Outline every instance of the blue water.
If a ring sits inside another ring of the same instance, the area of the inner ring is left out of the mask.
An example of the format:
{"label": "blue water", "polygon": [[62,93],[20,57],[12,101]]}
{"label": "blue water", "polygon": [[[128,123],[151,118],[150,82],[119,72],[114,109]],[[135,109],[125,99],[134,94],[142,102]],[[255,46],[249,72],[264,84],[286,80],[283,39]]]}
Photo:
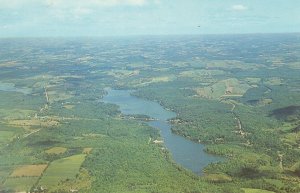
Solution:
{"label": "blue water", "polygon": [[198,175],[203,175],[202,169],[210,163],[215,162],[222,161],[223,159],[217,156],[212,155],[207,153],[203,151],[205,147],[204,145],[191,141],[183,137],[177,135],[171,132],[171,126],[167,120],[176,117],[176,113],[167,110],[162,107],[159,103],[143,99],[130,95],[132,91],[128,90],[117,90],[107,89],[108,94],[103,97],[103,102],[115,104],[119,106],[121,112],[126,115],[139,114],[146,115],[157,120],[146,122],[150,126],[159,129],[165,145],[168,150],[171,154],[176,163],[189,170],[190,170]]}

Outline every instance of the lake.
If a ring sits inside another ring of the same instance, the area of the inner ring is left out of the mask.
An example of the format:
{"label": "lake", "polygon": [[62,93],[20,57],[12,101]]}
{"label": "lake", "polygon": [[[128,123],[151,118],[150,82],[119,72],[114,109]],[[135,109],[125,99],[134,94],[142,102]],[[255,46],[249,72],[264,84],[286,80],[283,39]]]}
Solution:
{"label": "lake", "polygon": [[137,114],[142,115],[146,115],[154,119],[154,121],[145,122],[150,126],[159,129],[160,133],[163,138],[165,146],[172,155],[173,160],[178,164],[187,169],[193,172],[198,175],[202,175],[204,167],[211,163],[220,161],[224,160],[221,157],[209,154],[204,151],[205,146],[201,144],[191,141],[181,136],[179,136],[171,132],[171,124],[167,121],[170,119],[176,117],[176,113],[167,110],[162,107],[159,103],[147,100],[133,96],[130,93],[134,91],[126,90],[120,90],[106,89],[107,93],[103,98],[103,102],[107,103],[111,103],[119,106],[120,111],[125,115],[132,115]]}

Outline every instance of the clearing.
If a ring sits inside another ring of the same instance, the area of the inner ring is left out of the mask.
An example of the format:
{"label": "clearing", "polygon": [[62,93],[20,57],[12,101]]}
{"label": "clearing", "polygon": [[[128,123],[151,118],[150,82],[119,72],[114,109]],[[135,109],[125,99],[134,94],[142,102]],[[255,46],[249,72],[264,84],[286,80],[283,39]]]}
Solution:
{"label": "clearing", "polygon": [[56,160],[52,162],[44,173],[39,183],[39,185],[43,186],[44,187],[48,187],[57,186],[59,182],[60,182],[71,179],[75,179],[77,174],[79,173],[79,171],[80,167],[85,159],[86,154],[78,154],[80,155],[75,155],[68,157]]}
{"label": "clearing", "polygon": [[26,165],[16,168],[10,176],[11,177],[39,177],[47,167],[47,164],[44,164],[40,165]]}
{"label": "clearing", "polygon": [[274,193],[276,192],[270,191],[259,189],[244,188],[241,189],[246,193]]}
{"label": "clearing", "polygon": [[36,182],[38,179],[38,177],[19,177],[17,178],[9,178],[5,181],[4,186],[5,187],[11,189],[12,189],[17,192],[27,192],[25,191],[29,192],[32,187]]}
{"label": "clearing", "polygon": [[45,151],[47,154],[62,154],[66,152],[67,150],[67,148],[61,147],[54,147]]}

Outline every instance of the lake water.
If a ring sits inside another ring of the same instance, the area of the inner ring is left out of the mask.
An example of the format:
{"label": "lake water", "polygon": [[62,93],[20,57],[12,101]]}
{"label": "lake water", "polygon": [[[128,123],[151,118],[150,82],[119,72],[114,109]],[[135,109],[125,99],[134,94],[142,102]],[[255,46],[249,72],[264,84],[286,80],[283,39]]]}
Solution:
{"label": "lake water", "polygon": [[165,145],[168,150],[172,155],[172,157],[175,161],[177,163],[185,168],[190,170],[198,175],[203,175],[202,171],[204,167],[213,162],[217,162],[223,160],[222,158],[207,153],[203,151],[205,147],[204,145],[191,141],[183,137],[177,135],[171,132],[171,126],[167,119],[170,119],[176,117],[176,113],[167,110],[162,107],[159,103],[143,99],[130,95],[132,91],[128,90],[119,90],[107,89],[108,94],[103,97],[103,102],[115,104],[119,106],[121,112],[126,115],[130,115],[137,114],[146,115],[157,120],[146,122],[149,126],[159,129]]}

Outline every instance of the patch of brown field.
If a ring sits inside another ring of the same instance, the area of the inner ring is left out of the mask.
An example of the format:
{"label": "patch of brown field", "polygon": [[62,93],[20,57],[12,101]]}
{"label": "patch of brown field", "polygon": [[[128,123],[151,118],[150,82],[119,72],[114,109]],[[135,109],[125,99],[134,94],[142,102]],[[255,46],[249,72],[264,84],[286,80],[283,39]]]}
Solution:
{"label": "patch of brown field", "polygon": [[207,98],[211,99],[212,97],[211,95],[212,91],[210,87],[207,87],[203,88],[199,88],[195,89],[196,92],[198,96],[205,98]]}
{"label": "patch of brown field", "polygon": [[162,76],[158,77],[146,78],[141,79],[139,84],[140,86],[143,85],[154,84],[152,83],[168,82],[173,81],[175,78],[175,76]]}
{"label": "patch of brown field", "polygon": [[65,105],[62,107],[69,110],[74,108],[76,106],[74,105]]}
{"label": "patch of brown field", "polygon": [[205,179],[208,181],[217,183],[216,182],[222,183],[223,182],[228,182],[232,181],[232,178],[229,176],[225,174],[209,174],[205,176]]}
{"label": "patch of brown field", "polygon": [[227,84],[226,92],[229,93],[233,93],[234,87],[232,86],[228,86]]}
{"label": "patch of brown field", "polygon": [[90,154],[93,148],[84,148],[82,152],[82,153],[86,154]]}
{"label": "patch of brown field", "polygon": [[94,138],[106,136],[102,134],[88,133],[90,134],[83,134],[83,137]]}
{"label": "patch of brown field", "polygon": [[47,120],[31,119],[28,119],[24,120],[12,120],[8,121],[8,124],[11,125],[24,127],[33,126],[34,126],[51,127],[56,126],[60,123],[59,122],[54,120]]}
{"label": "patch of brown field", "polygon": [[228,95],[232,95],[230,94],[237,95],[242,95],[251,87],[247,84],[243,83],[236,79],[226,79],[228,80],[223,80],[224,83],[226,87],[225,93],[223,94]]}
{"label": "patch of brown field", "polygon": [[283,80],[279,77],[271,77],[273,78],[269,78],[264,81],[265,84],[270,85],[277,86],[283,84]]}
{"label": "patch of brown field", "polygon": [[47,154],[62,154],[66,152],[67,150],[67,148],[61,147],[54,147],[45,151]]}
{"label": "patch of brown field", "polygon": [[263,105],[268,105],[272,103],[274,101],[270,98],[266,98],[268,99],[262,99],[262,101],[261,101]]}
{"label": "patch of brown field", "polygon": [[132,70],[134,71],[130,70],[114,70],[109,72],[108,71],[108,75],[114,76],[116,78],[124,78],[134,76],[139,74],[141,72],[138,70]]}
{"label": "patch of brown field", "polygon": [[226,94],[224,95],[220,96],[222,97],[242,97],[244,95],[238,94]]}
{"label": "patch of brown field", "polygon": [[10,176],[11,177],[39,177],[47,167],[47,164],[42,164],[44,165],[26,165],[16,168]]}

